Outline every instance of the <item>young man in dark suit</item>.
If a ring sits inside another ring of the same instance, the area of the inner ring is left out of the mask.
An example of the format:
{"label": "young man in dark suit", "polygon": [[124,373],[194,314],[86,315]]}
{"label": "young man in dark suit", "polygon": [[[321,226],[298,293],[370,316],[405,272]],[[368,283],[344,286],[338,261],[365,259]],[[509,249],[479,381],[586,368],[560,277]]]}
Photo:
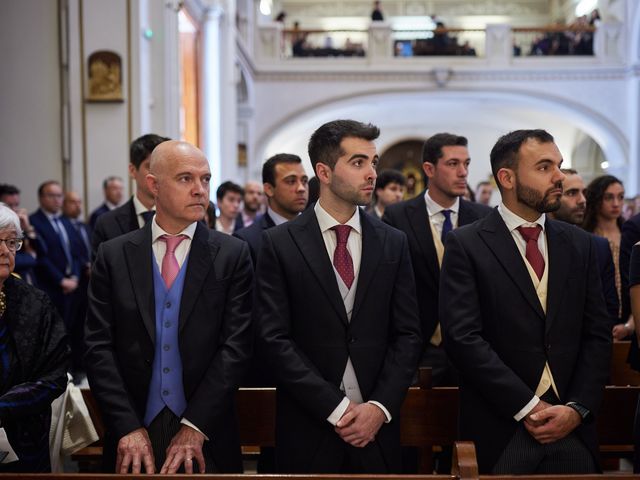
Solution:
{"label": "young man in dark suit", "polygon": [[465,192],[470,161],[466,137],[446,133],[438,133],[429,138],[425,143],[423,149],[423,169],[428,178],[428,189],[412,199],[387,207],[383,221],[405,232],[408,238],[417,290],[420,294],[418,300],[424,350],[420,365],[432,368],[432,386],[454,386],[458,385],[457,374],[451,365],[442,346],[440,328],[438,317],[438,298],[440,270],[444,248],[444,240],[447,233],[454,228],[472,223],[492,212],[489,207],[464,200],[462,196]]}
{"label": "young man in dark suit", "polygon": [[135,181],[136,191],[129,201],[117,208],[98,217],[92,233],[92,258],[95,258],[99,245],[103,242],[143,227],[150,221],[154,214],[154,198],[146,183],[146,176],[149,172],[150,156],[156,146],[170,139],[154,134],[146,134],[133,141],[130,147],[129,175]]}
{"label": "young man in dark suit", "polygon": [[594,421],[608,376],[611,351],[611,330],[603,296],[593,239],[589,234],[573,226],[548,219],[545,214],[558,208],[563,189],[562,157],[551,135],[543,130],[518,130],[501,137],[490,153],[492,170],[502,196],[502,203],[489,215],[473,224],[452,231],[447,238],[440,285],[440,317],[445,348],[460,374],[460,437],[475,442],[481,472],[500,474],[544,474],[595,473],[598,469],[598,446]]}
{"label": "young man in dark suit", "polygon": [[276,457],[278,471],[314,473],[334,472],[371,473],[401,472],[399,414],[404,397],[415,373],[421,348],[415,289],[406,236],[358,209],[370,202],[375,182],[378,157],[373,141],[380,135],[377,127],[348,120],[339,120],[325,124],[315,131],[309,142],[309,155],[320,183],[320,200],[294,220],[265,231],[256,271],[256,303],[254,311],[258,331],[277,377]]}
{"label": "young man in dark suit", "polygon": [[108,470],[120,473],[147,471],[171,474],[183,467],[185,472],[242,472],[242,463],[234,406],[235,393],[249,360],[252,342],[250,320],[253,275],[248,247],[239,240],[209,229],[201,222],[209,201],[210,169],[204,153],[186,142],[170,141],[157,146],[152,155],[147,185],[155,200],[156,212],[154,219],[144,227],[101,244],[94,263],[89,290],[89,309],[85,331],[87,376],[105,422],[104,463]]}
{"label": "young man in dark suit", "polygon": [[263,231],[291,220],[296,217],[305,209],[308,198],[308,177],[302,165],[302,161],[297,155],[282,153],[271,157],[263,164],[262,177],[264,193],[267,197],[268,206],[265,214],[261,216],[250,226],[236,231],[233,235],[248,242],[254,266],[257,260],[257,255],[260,250],[262,235]]}

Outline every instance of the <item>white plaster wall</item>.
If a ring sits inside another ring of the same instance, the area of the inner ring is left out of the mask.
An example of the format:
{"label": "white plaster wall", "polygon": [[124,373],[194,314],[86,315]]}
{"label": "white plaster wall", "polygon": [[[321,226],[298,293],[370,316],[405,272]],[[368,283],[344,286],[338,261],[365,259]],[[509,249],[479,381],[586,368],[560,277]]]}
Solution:
{"label": "white plaster wall", "polygon": [[63,173],[60,128],[60,99],[57,2],[37,0],[23,0],[3,2],[0,17],[0,134],[0,182],[14,184],[22,190],[21,200],[24,207],[31,211],[37,207],[37,187],[43,181],[49,179],[63,180]]}

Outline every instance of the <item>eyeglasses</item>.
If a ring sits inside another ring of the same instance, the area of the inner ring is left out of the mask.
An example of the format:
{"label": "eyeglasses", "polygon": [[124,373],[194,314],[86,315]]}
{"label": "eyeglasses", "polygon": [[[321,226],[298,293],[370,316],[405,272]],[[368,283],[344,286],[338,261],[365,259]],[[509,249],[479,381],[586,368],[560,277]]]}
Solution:
{"label": "eyeglasses", "polygon": [[4,243],[8,249],[10,251],[15,253],[15,252],[20,250],[23,244],[23,240],[19,238],[8,238],[6,239],[0,239],[0,246],[3,242]]}

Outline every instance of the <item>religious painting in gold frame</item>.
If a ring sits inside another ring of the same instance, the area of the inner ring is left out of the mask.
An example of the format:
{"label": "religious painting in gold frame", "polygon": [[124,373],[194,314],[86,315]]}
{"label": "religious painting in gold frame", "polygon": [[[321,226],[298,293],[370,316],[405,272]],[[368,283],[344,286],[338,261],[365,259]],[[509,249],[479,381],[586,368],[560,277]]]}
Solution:
{"label": "religious painting in gold frame", "polygon": [[103,50],[92,53],[88,59],[88,91],[87,102],[123,102],[122,85],[122,61],[120,56],[115,52]]}

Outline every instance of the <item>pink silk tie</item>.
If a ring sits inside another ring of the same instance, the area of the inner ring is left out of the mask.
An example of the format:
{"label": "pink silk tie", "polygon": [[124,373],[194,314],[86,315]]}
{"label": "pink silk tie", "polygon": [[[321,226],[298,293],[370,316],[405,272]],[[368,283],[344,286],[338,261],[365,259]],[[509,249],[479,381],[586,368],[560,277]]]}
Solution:
{"label": "pink silk tie", "polygon": [[344,282],[346,286],[350,289],[354,280],[354,270],[352,258],[347,248],[347,243],[351,228],[349,225],[337,225],[331,228],[336,232],[337,244],[334,252],[333,261],[334,266]]}
{"label": "pink silk tie", "polygon": [[188,236],[184,235],[173,236],[167,235],[163,235],[158,238],[166,243],[166,250],[162,262],[161,274],[167,288],[170,289],[179,272],[180,268],[174,252],[178,246]]}
{"label": "pink silk tie", "polygon": [[544,273],[545,263],[544,259],[538,247],[538,239],[542,229],[541,225],[537,225],[534,227],[529,227],[519,226],[517,229],[526,242],[526,249],[525,256],[531,266],[539,279],[541,279]]}

